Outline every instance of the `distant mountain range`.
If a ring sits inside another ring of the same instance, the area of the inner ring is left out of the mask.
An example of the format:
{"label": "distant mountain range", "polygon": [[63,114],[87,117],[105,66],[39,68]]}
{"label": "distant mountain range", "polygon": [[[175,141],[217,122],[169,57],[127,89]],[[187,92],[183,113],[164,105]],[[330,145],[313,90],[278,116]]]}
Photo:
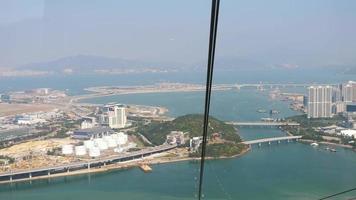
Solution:
{"label": "distant mountain range", "polygon": [[177,63],[164,63],[146,62],[134,60],[130,60],[117,58],[104,57],[100,56],[82,55],[73,56],[60,58],[52,61],[33,63],[21,66],[16,69],[36,70],[43,71],[62,72],[66,70],[71,70],[74,72],[89,72],[95,70],[130,70],[153,69],[162,69],[167,67],[167,66],[171,69],[176,67]]}
{"label": "distant mountain range", "polygon": [[[192,64],[171,63],[165,62],[149,62],[136,60],[132,60],[99,56],[85,55],[79,55],[75,56],[63,57],[55,60],[35,63],[19,66],[16,70],[30,70],[66,73],[66,72],[83,73],[87,72],[88,73],[95,71],[117,72],[134,71],[136,72],[141,71],[141,72],[158,70],[159,71],[166,70],[170,71],[183,70],[205,70],[206,66],[206,61],[202,61],[198,63]],[[215,65],[217,70],[236,69],[242,69],[246,68],[251,69],[261,69],[266,67],[263,64],[246,59],[230,57],[224,57],[215,59]]]}
{"label": "distant mountain range", "polygon": [[[78,55],[76,56],[63,57],[55,60],[44,62],[32,63],[18,67],[14,70],[24,70],[39,71],[49,73],[106,73],[131,73],[154,72],[163,72],[187,70],[205,70],[207,64],[204,60],[200,62],[192,64],[187,64],[163,62],[151,62],[136,60],[132,60],[99,56],[85,55]],[[257,70],[268,70],[279,69],[292,70],[298,68],[304,68],[294,64],[267,64],[260,62],[254,61],[250,59],[234,57],[217,57],[215,60],[215,70],[232,70],[236,69]],[[332,65],[320,67],[326,70],[333,70],[342,73],[349,73],[356,74],[356,66]]]}

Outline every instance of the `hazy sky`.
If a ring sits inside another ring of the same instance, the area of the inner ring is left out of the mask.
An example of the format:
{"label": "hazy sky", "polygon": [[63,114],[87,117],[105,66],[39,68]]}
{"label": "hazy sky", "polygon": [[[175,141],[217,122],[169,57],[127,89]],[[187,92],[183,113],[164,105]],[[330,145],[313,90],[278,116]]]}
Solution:
{"label": "hazy sky", "polygon": [[[28,63],[44,61],[81,54],[88,55],[94,55],[160,62],[196,63],[206,59],[207,51],[210,10],[210,0],[56,0],[0,0],[0,67],[12,67]],[[315,66],[337,64],[356,64],[356,0],[222,0],[221,4],[217,53],[218,57],[234,57],[263,63],[267,65],[280,64],[294,64],[302,66]]]}

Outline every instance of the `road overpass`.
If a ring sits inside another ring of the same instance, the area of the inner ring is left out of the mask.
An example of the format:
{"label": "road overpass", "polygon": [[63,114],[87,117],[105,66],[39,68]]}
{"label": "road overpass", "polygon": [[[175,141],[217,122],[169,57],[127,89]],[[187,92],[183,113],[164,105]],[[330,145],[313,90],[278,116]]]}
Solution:
{"label": "road overpass", "polygon": [[275,141],[279,143],[279,142],[284,141],[288,141],[301,139],[303,137],[301,136],[285,136],[281,137],[278,137],[266,138],[253,140],[241,142],[248,145],[257,144],[268,143],[270,144],[271,142],[275,142]]}
{"label": "road overpass", "polygon": [[50,177],[51,173],[56,174],[62,173],[64,174],[67,172],[75,171],[79,170],[88,169],[88,173],[90,170],[90,168],[104,166],[109,164],[122,162],[136,159],[141,158],[152,155],[152,154],[164,152],[173,149],[177,147],[177,145],[170,145],[166,144],[161,146],[153,147],[144,150],[127,153],[123,153],[91,160],[87,161],[76,162],[65,164],[52,166],[48,166],[40,168],[36,168],[25,170],[9,171],[11,172],[0,173],[0,182],[6,182],[18,180],[30,180],[35,177],[41,176],[45,176]]}

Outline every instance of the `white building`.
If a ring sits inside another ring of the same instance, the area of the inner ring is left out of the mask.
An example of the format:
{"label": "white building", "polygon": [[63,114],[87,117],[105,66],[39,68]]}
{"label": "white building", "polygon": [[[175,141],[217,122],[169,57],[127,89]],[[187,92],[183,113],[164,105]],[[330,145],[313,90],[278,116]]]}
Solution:
{"label": "white building", "polygon": [[346,111],[346,106],[344,102],[336,102],[335,104],[334,102],[335,109],[335,113],[342,113]]}
{"label": "white building", "polygon": [[342,85],[338,85],[338,86],[332,88],[332,99],[333,103],[342,102]]}
{"label": "white building", "polygon": [[100,116],[100,120],[101,124],[105,124],[107,125],[111,128],[123,128],[126,126],[127,122],[126,110],[124,106],[122,105],[109,105],[104,107],[104,113]]}
{"label": "white building", "polygon": [[308,88],[308,95],[309,93],[308,102],[308,110],[307,115],[308,113],[308,118],[325,118],[332,117],[332,87],[330,86],[312,86]]}
{"label": "white building", "polygon": [[17,124],[20,125],[30,125],[42,123],[46,123],[46,120],[42,118],[39,117],[38,114],[31,114],[29,115],[24,115],[18,118],[17,120]]}
{"label": "white building", "polygon": [[51,89],[49,88],[38,88],[33,90],[31,90],[37,94],[42,95],[48,95],[50,93]]}
{"label": "white building", "polygon": [[201,144],[203,139],[202,136],[200,137],[194,137],[191,139],[190,140],[190,151],[193,152],[197,151]]}
{"label": "white building", "polygon": [[94,127],[94,123],[92,123],[92,122],[88,120],[84,120],[81,124],[81,129],[89,129]]}
{"label": "white building", "polygon": [[107,113],[102,113],[104,114],[100,114],[99,117],[99,123],[102,125],[108,125],[109,124],[108,121],[108,117]]}
{"label": "white building", "polygon": [[356,82],[350,81],[348,83],[343,85],[342,91],[343,101],[346,103],[356,102]]}
{"label": "white building", "polygon": [[343,130],[341,131],[341,135],[348,136],[348,137],[352,137],[356,138],[356,130],[353,130],[349,129],[347,130]]}
{"label": "white building", "polygon": [[346,103],[351,103],[353,99],[353,89],[351,84],[347,84],[343,86],[343,101]]}
{"label": "white building", "polygon": [[174,144],[180,145],[184,145],[185,143],[185,141],[184,132],[180,131],[171,131],[166,137],[166,143],[173,145]]}

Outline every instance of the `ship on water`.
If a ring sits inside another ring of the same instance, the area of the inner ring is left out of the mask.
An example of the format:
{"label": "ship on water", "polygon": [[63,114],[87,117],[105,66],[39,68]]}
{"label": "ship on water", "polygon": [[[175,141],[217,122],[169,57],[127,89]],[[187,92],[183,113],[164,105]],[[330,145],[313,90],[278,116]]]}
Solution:
{"label": "ship on water", "polygon": [[258,109],[257,112],[260,113],[266,113],[268,111],[264,109]]}

